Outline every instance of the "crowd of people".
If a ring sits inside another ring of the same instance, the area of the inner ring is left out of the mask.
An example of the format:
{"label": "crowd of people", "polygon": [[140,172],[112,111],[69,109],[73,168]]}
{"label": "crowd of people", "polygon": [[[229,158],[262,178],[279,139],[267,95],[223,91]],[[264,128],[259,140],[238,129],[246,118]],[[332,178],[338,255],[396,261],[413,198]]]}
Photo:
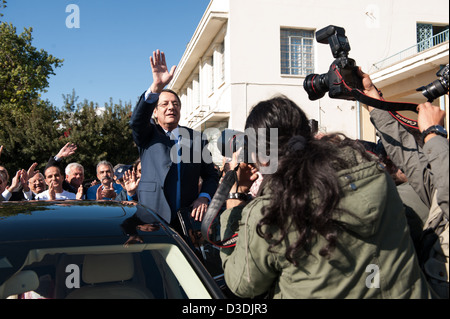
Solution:
{"label": "crowd of people", "polygon": [[[133,200],[137,201],[137,188],[139,184],[141,169],[140,159],[136,160],[132,165],[117,164],[114,168],[110,162],[103,160],[98,163],[96,169],[96,179],[87,185],[85,181],[84,167],[79,163],[74,162],[67,164],[63,170],[61,167],[64,159],[74,154],[77,149],[76,145],[72,143],[68,143],[61,148],[56,156],[51,156],[47,163],[43,173],[36,169],[38,163],[33,163],[27,170],[21,169],[15,173],[10,182],[10,176],[6,166],[0,166],[0,201],[45,200],[65,200],[72,199],[109,200],[113,199],[122,201]],[[3,147],[4,146],[0,146],[0,157]]]}
{"label": "crowd of people", "polygon": [[[448,138],[436,126],[443,127],[445,112],[427,102],[418,106],[418,131],[422,133],[420,141],[386,111],[367,106],[378,136],[382,151],[377,147],[369,148],[370,143],[351,139],[341,134],[316,135],[311,129],[310,122],[302,108],[284,95],[260,102],[253,107],[246,120],[245,129],[278,128],[278,170],[272,174],[261,174],[262,168],[271,164],[250,154],[251,163],[238,163],[235,156],[226,168],[236,171],[235,193],[226,200],[226,206],[220,217],[220,230],[222,239],[238,234],[237,245],[221,249],[221,260],[228,288],[238,297],[251,298],[262,296],[273,298],[448,298],[449,259],[448,242],[449,161]],[[56,156],[50,158],[43,174],[35,170],[37,164],[17,172],[8,186],[9,176],[5,167],[0,167],[0,200],[109,199],[138,201],[151,208],[178,231],[183,229],[182,224],[190,219],[201,222],[220,182],[217,167],[203,155],[201,162],[191,161],[187,163],[173,160],[173,156],[179,156],[183,137],[179,133],[181,101],[176,93],[165,88],[173,78],[175,67],[168,71],[164,53],[157,50],[150,59],[154,83],[143,93],[133,113],[130,123],[140,157],[133,165],[112,165],[105,160],[97,164],[97,183],[83,187],[84,175],[83,166],[77,163],[66,165],[64,179],[60,166],[61,160],[75,153],[76,145],[67,143]],[[365,95],[377,99],[383,99],[369,77],[360,70]],[[199,151],[208,156],[205,143]],[[272,142],[260,139],[257,143],[268,144]],[[183,211],[188,206],[190,215]]]}

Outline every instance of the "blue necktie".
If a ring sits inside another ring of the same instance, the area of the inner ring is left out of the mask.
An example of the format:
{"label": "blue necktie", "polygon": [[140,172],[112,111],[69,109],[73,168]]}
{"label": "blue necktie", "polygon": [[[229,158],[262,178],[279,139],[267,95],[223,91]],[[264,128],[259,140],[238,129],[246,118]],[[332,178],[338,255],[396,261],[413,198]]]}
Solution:
{"label": "blue necktie", "polygon": [[[177,212],[180,208],[181,204],[180,205],[181,191],[181,184],[180,180],[181,172],[181,166],[180,162],[181,154],[181,147],[180,142],[181,136],[179,136],[179,137],[175,139],[171,139],[171,140],[177,148],[177,175],[176,196],[176,210]],[[166,134],[171,138],[176,137],[170,131]]]}

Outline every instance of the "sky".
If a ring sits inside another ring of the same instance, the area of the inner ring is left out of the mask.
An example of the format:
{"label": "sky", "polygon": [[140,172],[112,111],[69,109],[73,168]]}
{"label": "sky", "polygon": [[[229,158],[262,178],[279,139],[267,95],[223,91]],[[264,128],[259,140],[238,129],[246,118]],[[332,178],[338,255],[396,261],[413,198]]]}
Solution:
{"label": "sky", "polygon": [[[79,102],[86,100],[103,105],[112,99],[114,103],[123,102],[130,102],[134,105],[142,93],[150,86],[152,79],[149,57],[157,48],[165,52],[168,67],[178,64],[208,5],[211,0],[130,0],[124,1],[110,0],[7,0],[7,7],[2,10],[4,16],[0,20],[14,24],[18,34],[22,33],[24,28],[32,27],[33,44],[38,50],[43,49],[55,57],[64,60],[62,67],[54,69],[55,75],[50,75],[48,93],[41,93],[44,100],[48,99],[55,107],[63,106],[63,94],[71,94],[74,89]],[[76,25],[79,20],[79,28],[71,27]]]}

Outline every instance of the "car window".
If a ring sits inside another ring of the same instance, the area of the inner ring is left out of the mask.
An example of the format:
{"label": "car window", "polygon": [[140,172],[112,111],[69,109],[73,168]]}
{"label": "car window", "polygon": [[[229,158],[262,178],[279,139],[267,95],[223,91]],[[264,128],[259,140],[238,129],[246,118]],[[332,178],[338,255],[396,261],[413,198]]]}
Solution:
{"label": "car window", "polygon": [[[30,250],[25,263],[18,273],[32,273],[38,282],[30,284],[31,290],[19,293],[14,297],[26,299],[37,299],[42,298],[51,299],[72,298],[77,299],[102,298],[144,298],[167,299],[196,298],[211,298],[210,294],[197,274],[179,249],[175,245],[162,243],[156,244],[136,244],[126,248],[120,245],[108,246],[75,247],[40,249]],[[10,279],[3,285],[7,285],[14,279]]]}

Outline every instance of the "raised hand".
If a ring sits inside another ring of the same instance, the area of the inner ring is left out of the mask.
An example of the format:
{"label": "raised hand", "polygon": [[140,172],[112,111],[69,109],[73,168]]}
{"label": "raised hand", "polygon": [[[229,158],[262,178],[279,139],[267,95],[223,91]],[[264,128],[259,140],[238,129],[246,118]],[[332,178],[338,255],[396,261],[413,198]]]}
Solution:
{"label": "raised hand", "polygon": [[140,178],[137,178],[134,170],[130,170],[125,172],[123,177],[125,189],[126,189],[128,195],[130,196],[134,196],[138,187],[140,180]]}
{"label": "raised hand", "polygon": [[96,195],[96,200],[103,200],[102,191],[102,185],[101,185],[97,188]]}
{"label": "raised hand", "polygon": [[59,158],[64,158],[74,154],[77,148],[78,147],[74,144],[69,142],[62,148],[56,156]]}
{"label": "raised hand", "polygon": [[23,169],[20,172],[20,184],[22,185],[23,191],[28,192],[30,190],[29,187],[28,183],[29,177],[28,172]]}
{"label": "raised hand", "polygon": [[49,200],[55,200],[56,198],[56,192],[53,184],[53,180],[52,182],[50,182],[48,189]]}
{"label": "raised hand", "polygon": [[114,199],[117,195],[114,189],[113,182],[112,182],[107,186],[100,185],[100,187],[98,187],[102,189],[101,196],[102,194],[102,198],[109,198]]}
{"label": "raised hand", "polygon": [[18,191],[20,189],[22,173],[22,170],[18,170],[20,171],[17,171],[11,182],[11,184],[8,188],[8,189],[11,193],[14,192]]}
{"label": "raised hand", "polygon": [[83,185],[80,185],[77,191],[76,195],[76,199],[81,200],[83,196]]}
{"label": "raised hand", "polygon": [[418,127],[421,132],[429,127],[433,125],[439,125],[443,126],[446,113],[437,106],[435,106],[428,102],[421,104],[419,104],[417,108],[418,112]]}
{"label": "raised hand", "polygon": [[169,84],[173,77],[177,66],[172,66],[172,67],[169,73],[165,58],[165,54],[159,50],[153,52],[153,56],[150,57],[150,62],[152,70],[153,78],[153,82],[151,88],[151,92],[155,93],[159,93],[163,90],[165,86]]}
{"label": "raised hand", "polygon": [[37,168],[38,163],[33,163],[30,167],[27,172],[27,175],[28,179],[33,177],[36,173],[39,173],[39,170],[35,170],[36,166]]}

